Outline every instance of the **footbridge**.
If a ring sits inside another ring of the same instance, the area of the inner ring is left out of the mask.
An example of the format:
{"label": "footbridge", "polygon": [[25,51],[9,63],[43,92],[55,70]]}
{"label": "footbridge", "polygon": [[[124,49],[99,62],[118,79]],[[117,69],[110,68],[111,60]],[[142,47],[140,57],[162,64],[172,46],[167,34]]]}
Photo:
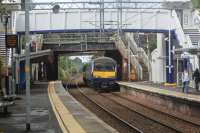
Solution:
{"label": "footbridge", "polygon": [[[177,6],[181,9],[186,8],[191,9],[190,4],[188,0],[182,1],[177,0],[175,3],[167,1],[154,1],[144,2],[134,1],[124,2],[120,1],[114,2],[105,1],[97,2],[90,2],[86,1],[76,2],[67,2],[55,3],[61,6],[60,12],[54,13],[50,10],[52,6],[47,3],[33,3],[34,8],[30,13],[30,34],[44,34],[43,49],[52,49],[58,53],[63,52],[103,50],[118,50],[125,61],[130,63],[137,74],[138,79],[142,80],[146,74],[144,70],[148,72],[150,71],[148,58],[144,50],[139,47],[138,46],[133,37],[133,33],[162,33],[164,36],[163,42],[166,51],[164,56],[166,57],[166,82],[174,82],[173,52],[173,47],[181,47],[183,48],[192,47],[192,42],[190,39],[189,35],[184,33],[177,11]],[[24,20],[24,11],[16,11],[12,13],[12,18],[14,18],[13,24],[13,31],[17,33],[21,38],[24,34],[25,27]],[[128,74],[131,71],[129,65]]]}

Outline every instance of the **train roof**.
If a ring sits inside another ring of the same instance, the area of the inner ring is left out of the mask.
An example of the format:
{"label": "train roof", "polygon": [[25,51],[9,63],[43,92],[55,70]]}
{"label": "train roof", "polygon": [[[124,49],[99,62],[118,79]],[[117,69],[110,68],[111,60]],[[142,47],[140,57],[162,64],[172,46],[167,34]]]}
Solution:
{"label": "train roof", "polygon": [[106,61],[115,63],[117,62],[113,59],[109,57],[99,57],[95,59],[92,61],[97,62],[102,62],[100,61],[106,62]]}

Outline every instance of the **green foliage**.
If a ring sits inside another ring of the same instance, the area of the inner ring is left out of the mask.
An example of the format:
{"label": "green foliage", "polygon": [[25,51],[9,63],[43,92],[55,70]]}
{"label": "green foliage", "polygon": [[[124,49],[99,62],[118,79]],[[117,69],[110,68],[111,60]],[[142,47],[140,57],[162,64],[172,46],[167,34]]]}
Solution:
{"label": "green foliage", "polygon": [[73,60],[72,61],[72,62],[74,70],[71,71],[75,72],[75,70],[78,72],[82,72],[82,70],[83,64],[81,59],[77,57]]}
{"label": "green foliage", "polygon": [[[6,14],[10,14],[12,10],[17,8],[17,6],[13,5],[2,4],[2,2],[5,0],[0,0],[0,14],[1,16]],[[7,0],[11,3],[15,1],[13,0]]]}
{"label": "green foliage", "polygon": [[193,6],[196,8],[200,9],[200,0],[192,0]]}
{"label": "green foliage", "polygon": [[[155,49],[157,48],[157,43],[155,41],[151,41],[150,43],[149,41],[149,51],[150,53]],[[148,47],[146,47],[148,46],[144,47],[145,52],[148,53]]]}
{"label": "green foliage", "polygon": [[85,63],[83,66],[82,71],[85,72],[87,67],[89,66],[89,63]]}
{"label": "green foliage", "polygon": [[59,59],[58,66],[58,75],[60,80],[64,81],[68,81],[74,76],[79,73],[82,73],[82,68],[83,64],[81,59],[77,57],[78,58],[72,59],[68,58],[70,57],[65,56],[61,56]]}
{"label": "green foliage", "polygon": [[151,42],[149,46],[150,52],[151,53],[155,48],[156,50],[157,46],[156,42]]}

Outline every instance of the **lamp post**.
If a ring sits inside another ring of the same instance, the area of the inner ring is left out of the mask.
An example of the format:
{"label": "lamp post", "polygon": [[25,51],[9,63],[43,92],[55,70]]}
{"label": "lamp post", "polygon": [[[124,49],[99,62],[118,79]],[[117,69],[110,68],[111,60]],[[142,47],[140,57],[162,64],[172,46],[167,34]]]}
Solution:
{"label": "lamp post", "polygon": [[[173,65],[172,62],[173,64],[172,59],[173,59],[172,54],[172,49],[171,51],[172,46],[170,45],[172,45],[171,38],[171,31],[172,27],[170,26],[172,26],[170,22],[168,32],[168,80],[166,80],[170,83],[174,82],[173,81],[173,71],[172,73],[173,69],[172,71],[173,67]],[[170,10],[169,16],[171,19],[172,15],[172,10]]]}
{"label": "lamp post", "polygon": [[130,43],[128,41],[128,81],[130,81],[131,67],[131,54]]}
{"label": "lamp post", "polygon": [[148,64],[149,76],[149,80],[150,82],[152,77],[151,64],[151,54],[150,50],[149,37],[147,33],[146,37],[147,35],[147,54],[149,63],[148,61]]}
{"label": "lamp post", "polygon": [[30,92],[30,43],[29,26],[29,16],[30,4],[30,0],[25,0],[25,32],[26,48],[26,62],[25,66],[26,78],[26,129],[28,132],[31,128],[31,123],[30,125],[31,119],[30,121],[31,113],[31,109]]}
{"label": "lamp post", "polygon": [[8,50],[6,44],[6,38],[7,34],[8,30],[7,32],[8,18],[11,16],[8,16],[7,14],[3,16],[3,20],[5,31],[5,44],[6,56],[5,54],[6,61],[5,59],[6,73],[5,83],[6,89],[6,97],[9,93],[9,78],[8,75],[9,77],[8,68],[8,59],[7,61],[8,57]]}

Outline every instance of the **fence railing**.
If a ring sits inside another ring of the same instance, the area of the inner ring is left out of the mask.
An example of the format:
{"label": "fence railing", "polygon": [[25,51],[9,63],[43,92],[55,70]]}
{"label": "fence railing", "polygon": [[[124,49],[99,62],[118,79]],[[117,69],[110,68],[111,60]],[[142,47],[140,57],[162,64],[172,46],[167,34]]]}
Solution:
{"label": "fence railing", "polygon": [[54,43],[59,44],[69,44],[73,43],[88,42],[112,42],[110,39],[110,37],[100,37],[102,38],[98,37],[87,37],[83,38],[77,37],[72,37],[74,38],[68,37],[70,38],[46,38],[43,40],[44,44],[56,44]]}

